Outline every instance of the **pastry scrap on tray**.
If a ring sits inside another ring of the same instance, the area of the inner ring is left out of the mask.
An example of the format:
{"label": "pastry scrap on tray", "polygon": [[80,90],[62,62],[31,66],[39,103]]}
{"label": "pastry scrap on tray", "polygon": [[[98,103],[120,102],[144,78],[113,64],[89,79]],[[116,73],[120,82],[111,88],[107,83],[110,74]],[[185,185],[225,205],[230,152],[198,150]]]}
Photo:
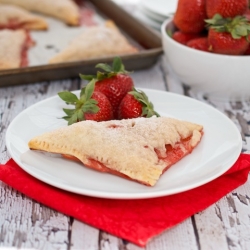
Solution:
{"label": "pastry scrap on tray", "polygon": [[10,30],[4,29],[6,30],[0,30],[0,69],[6,69],[17,68],[27,66],[28,62],[27,55],[27,51],[29,47],[33,46],[33,42],[27,32],[23,30]]}
{"label": "pastry scrap on tray", "polygon": [[6,4],[15,5],[23,8],[29,11],[35,12],[43,14],[57,18],[61,20],[70,25],[79,25],[80,15],[80,13],[78,5],[72,0],[39,0],[0,0],[0,4]]}
{"label": "pastry scrap on tray", "polygon": [[83,33],[76,37],[71,42],[66,48],[50,59],[49,63],[58,63],[76,61],[100,57],[129,54],[138,52],[138,49],[129,43],[125,36],[121,33],[116,25],[111,21],[106,21],[105,25],[101,25],[87,28]]}
{"label": "pastry scrap on tray", "polygon": [[49,27],[45,19],[29,12],[17,6],[7,5],[4,4],[0,4],[0,29],[18,29],[39,30],[45,30]]}
{"label": "pastry scrap on tray", "polygon": [[61,154],[67,158],[80,161],[85,166],[101,172],[106,172],[120,176],[150,186],[154,186],[157,182],[162,174],[171,166],[180,160],[188,154],[198,145],[202,137],[203,126],[197,124],[172,118],[160,117],[154,117],[148,118],[139,118],[99,122],[88,120],[76,123],[35,137],[29,140],[29,149]]}

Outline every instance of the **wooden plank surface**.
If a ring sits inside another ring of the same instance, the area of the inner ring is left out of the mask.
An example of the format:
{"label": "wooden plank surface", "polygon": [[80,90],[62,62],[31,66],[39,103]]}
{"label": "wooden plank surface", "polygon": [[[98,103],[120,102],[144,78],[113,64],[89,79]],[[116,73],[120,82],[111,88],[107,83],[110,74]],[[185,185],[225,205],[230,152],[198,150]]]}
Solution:
{"label": "wooden plank surface", "polygon": [[[156,237],[148,244],[146,248],[142,248],[99,230],[59,213],[32,200],[17,192],[7,185],[0,183],[0,250],[9,247],[20,249],[67,249],[113,250],[117,249],[128,250],[156,249],[162,250],[211,249],[250,250],[250,183],[248,182],[221,199],[220,201],[169,230]],[[0,145],[0,162],[5,163],[10,157],[6,149],[4,140],[7,127],[16,115],[29,106],[39,101],[54,95],[61,90],[76,90],[86,83],[77,79],[55,82],[47,82],[30,85],[0,89],[0,119],[1,124]],[[132,74],[136,87],[166,90],[183,94],[184,90],[181,85],[171,78],[168,74],[169,70],[161,57],[154,67],[136,72]],[[191,96],[216,107],[231,118],[242,133],[243,143],[243,151],[249,153],[249,142],[250,102],[223,103],[195,95],[189,91],[185,91]]]}

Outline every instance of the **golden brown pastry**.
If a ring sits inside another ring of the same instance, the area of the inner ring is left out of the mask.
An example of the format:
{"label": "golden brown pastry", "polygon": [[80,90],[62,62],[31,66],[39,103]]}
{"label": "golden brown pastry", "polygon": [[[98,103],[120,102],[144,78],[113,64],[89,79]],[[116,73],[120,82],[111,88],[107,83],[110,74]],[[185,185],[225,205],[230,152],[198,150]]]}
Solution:
{"label": "golden brown pastry", "polygon": [[5,29],[0,31],[0,69],[8,69],[17,68],[25,66],[27,66],[28,63],[27,58],[27,51],[30,46],[32,46],[32,42],[28,34],[28,33],[23,30],[9,30]]}
{"label": "golden brown pastry", "polygon": [[149,118],[139,118],[123,120],[115,120],[103,122],[87,121],[78,122],[72,125],[39,135],[29,141],[28,145],[30,149],[62,154],[67,158],[72,159],[77,159],[86,166],[102,172],[107,172],[121,176],[150,186],[154,186],[162,174],[172,165],[191,152],[201,140],[203,127],[200,125],[171,118],[161,117],[153,117]]}
{"label": "golden brown pastry", "polygon": [[25,9],[31,11],[48,15],[59,19],[70,25],[78,25],[79,23],[80,15],[79,8],[76,3],[72,0],[0,0],[0,3],[14,5],[16,5]]}
{"label": "golden brown pastry", "polygon": [[74,61],[78,61],[87,59],[98,58],[107,56],[122,55],[135,53],[139,50],[131,45],[125,37],[112,22],[108,22],[103,26],[96,26],[87,28],[82,34],[73,39],[67,47],[52,58],[50,59],[49,63],[58,63]]}
{"label": "golden brown pastry", "polygon": [[0,4],[0,29],[4,29],[6,28],[11,29],[15,29],[22,28],[30,30],[46,30],[48,27],[46,20],[34,14],[32,14],[25,10],[17,6],[11,5]]}

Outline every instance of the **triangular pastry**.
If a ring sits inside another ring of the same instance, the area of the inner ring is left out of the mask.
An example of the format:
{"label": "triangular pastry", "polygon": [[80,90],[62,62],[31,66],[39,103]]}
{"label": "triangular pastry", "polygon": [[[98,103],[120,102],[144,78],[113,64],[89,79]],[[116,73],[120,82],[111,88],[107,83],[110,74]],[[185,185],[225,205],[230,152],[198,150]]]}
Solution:
{"label": "triangular pastry", "polygon": [[0,69],[9,69],[22,67],[27,66],[28,62],[27,57],[27,52],[28,48],[32,46],[33,42],[27,32],[23,30],[10,30],[6,29],[4,30],[0,30]]}
{"label": "triangular pastry", "polygon": [[43,134],[35,137],[29,141],[28,145],[30,149],[62,154],[67,158],[72,159],[77,159],[86,166],[102,172],[107,172],[130,179],[149,186],[154,186],[162,174],[172,165],[177,162],[192,151],[200,141],[203,134],[203,127],[200,125],[171,118],[161,117],[153,117],[149,118],[139,118],[123,120],[115,120],[103,122],[88,121],[84,121]]}
{"label": "triangular pastry", "polygon": [[48,27],[46,20],[21,8],[17,6],[10,5],[0,4],[0,29],[6,29],[4,28],[11,29],[18,29],[22,28],[30,30],[46,30]]}
{"label": "triangular pastry", "polygon": [[72,40],[66,48],[50,59],[49,63],[57,63],[75,61],[83,60],[87,59],[98,58],[108,56],[122,55],[127,54],[135,53],[139,50],[131,45],[126,38],[112,22],[107,22],[106,25],[103,25],[86,28],[83,33],[78,36]]}
{"label": "triangular pastry", "polygon": [[78,5],[72,0],[0,0],[0,3],[14,5],[16,5],[25,9],[31,11],[43,14],[57,18],[61,20],[70,25],[79,25],[80,15],[80,13]]}

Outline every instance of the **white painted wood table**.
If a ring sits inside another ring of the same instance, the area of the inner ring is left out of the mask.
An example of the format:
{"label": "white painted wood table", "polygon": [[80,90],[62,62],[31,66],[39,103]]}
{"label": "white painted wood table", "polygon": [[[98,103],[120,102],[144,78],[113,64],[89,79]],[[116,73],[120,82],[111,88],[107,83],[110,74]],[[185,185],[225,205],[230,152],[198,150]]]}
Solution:
{"label": "white painted wood table", "polygon": [[[10,187],[0,182],[0,249],[10,248],[17,249],[60,249],[71,250],[75,249],[102,250],[126,250],[135,250],[144,249],[80,222],[72,218],[59,213],[32,200],[17,192]],[[194,215],[180,224],[156,237],[149,243],[145,249],[150,250],[156,249],[161,250],[211,249],[218,250],[250,250],[250,180],[246,184],[233,191],[213,205],[201,212]],[[44,82],[35,84],[2,88],[0,90],[0,162],[4,163],[10,158],[5,145],[5,135],[7,127],[16,115],[29,106],[41,100],[57,94],[60,90],[73,90],[78,89],[84,84],[78,79],[70,79],[62,81]],[[171,78],[168,72],[164,59],[160,57],[157,63],[151,68],[138,71],[132,74],[136,87],[141,88],[148,88],[181,93],[188,95],[192,94]],[[233,103],[227,102],[217,102],[197,96],[192,96],[214,106],[223,112],[235,122],[242,134],[243,151],[250,152],[250,132],[249,128],[250,116],[250,101]]]}
{"label": "white painted wood table", "polygon": [[[187,219],[180,224],[156,237],[148,244],[146,248],[142,248],[94,228],[42,205],[17,192],[0,181],[0,249],[51,249],[74,250],[78,249],[89,250],[137,250],[141,249],[154,250],[203,250],[207,249],[222,250],[250,250],[250,179],[248,182],[227,195],[205,210]],[[195,95],[172,78],[164,60],[161,56],[157,63],[152,67],[148,69],[137,71],[132,74],[136,87],[163,90],[188,95],[211,105],[227,115],[237,126],[242,135],[243,151],[250,154],[250,100],[242,102],[220,102],[205,98],[200,95]],[[0,163],[6,163],[10,157],[5,146],[5,136],[7,127],[16,115],[29,106],[39,101],[54,95],[63,90],[75,90],[83,86],[83,82],[77,79],[66,79],[62,81],[44,82],[20,86],[0,88]]]}

